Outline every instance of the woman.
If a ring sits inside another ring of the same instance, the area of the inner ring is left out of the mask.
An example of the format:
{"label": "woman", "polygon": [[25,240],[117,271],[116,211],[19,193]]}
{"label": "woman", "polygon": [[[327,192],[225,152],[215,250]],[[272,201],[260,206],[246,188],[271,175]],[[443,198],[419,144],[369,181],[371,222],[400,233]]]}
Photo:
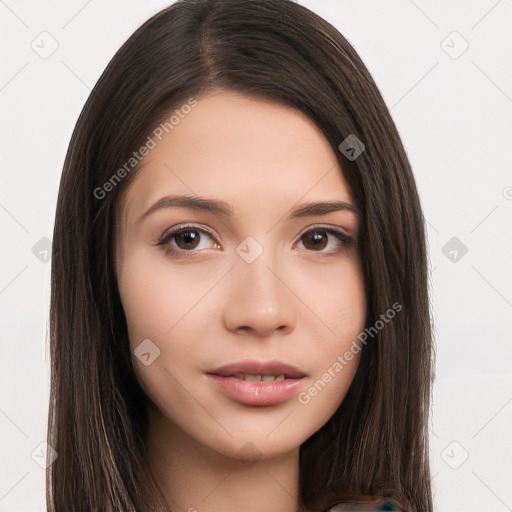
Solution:
{"label": "woman", "polygon": [[48,442],[59,454],[46,475],[48,510],[224,511],[249,510],[281,511],[401,510],[427,512],[432,510],[427,431],[433,363],[424,221],[412,172],[395,126],[370,74],[350,44],[328,22],[291,0],[181,0],[147,20],[122,46],[99,79],[78,120],[65,161],[57,207],[53,243],[50,339],[52,370]]}

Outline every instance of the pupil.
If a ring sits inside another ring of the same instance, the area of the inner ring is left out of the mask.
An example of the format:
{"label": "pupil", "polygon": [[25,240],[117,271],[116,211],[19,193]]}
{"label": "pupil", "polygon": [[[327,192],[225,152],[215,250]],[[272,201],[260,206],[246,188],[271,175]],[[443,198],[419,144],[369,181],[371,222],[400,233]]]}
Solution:
{"label": "pupil", "polygon": [[[198,238],[199,238],[196,232],[195,232],[191,230],[185,230],[178,235],[177,240],[177,241],[181,242],[185,242],[185,248],[191,248],[191,244],[193,249],[194,246],[195,248],[194,242],[197,242]],[[178,245],[180,245],[179,242]]]}
{"label": "pupil", "polygon": [[313,242],[313,246],[314,248],[318,248],[322,241],[322,238],[324,238],[324,232],[314,231],[313,231],[307,236],[308,240]]}

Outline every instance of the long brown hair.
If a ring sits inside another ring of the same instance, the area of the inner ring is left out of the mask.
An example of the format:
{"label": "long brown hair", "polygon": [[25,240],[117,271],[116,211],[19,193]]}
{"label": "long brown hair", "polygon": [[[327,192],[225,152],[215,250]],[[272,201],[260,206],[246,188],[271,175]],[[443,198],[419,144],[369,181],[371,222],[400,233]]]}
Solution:
{"label": "long brown hair", "polygon": [[[367,328],[374,326],[393,303],[402,309],[383,329],[373,331],[362,349],[358,369],[347,395],[331,419],[300,447],[300,505],[316,511],[354,495],[392,496],[406,511],[429,512],[433,510],[428,452],[428,427],[434,357],[431,324],[425,224],[412,171],[397,129],[371,75],[350,43],[330,24],[293,0],[180,0],[148,19],[121,47],[98,80],[79,117],[66,155],[58,197],[53,238],[50,322],[51,391],[47,441],[59,454],[47,472],[47,505],[49,511],[158,511],[167,509],[147,467],[143,437],[146,428],[145,397],[135,377],[131,361],[127,328],[115,275],[116,204],[138,170],[125,165],[168,113],[211,91],[223,89],[292,106],[311,117],[334,149],[361,215],[359,247],[363,263],[367,302]],[[351,134],[365,145],[365,150],[354,160],[337,148]]]}

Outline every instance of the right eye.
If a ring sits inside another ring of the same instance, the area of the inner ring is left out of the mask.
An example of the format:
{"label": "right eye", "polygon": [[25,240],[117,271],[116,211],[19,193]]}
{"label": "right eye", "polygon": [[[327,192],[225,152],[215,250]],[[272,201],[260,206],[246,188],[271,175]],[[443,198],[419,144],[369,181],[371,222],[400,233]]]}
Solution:
{"label": "right eye", "polygon": [[[191,257],[195,255],[195,251],[200,251],[208,247],[204,243],[201,248],[202,238],[206,237],[215,240],[214,235],[205,229],[187,225],[174,228],[163,233],[159,240],[157,245],[163,246],[166,252],[173,256],[180,256]],[[215,242],[215,248],[219,248],[219,243]]]}

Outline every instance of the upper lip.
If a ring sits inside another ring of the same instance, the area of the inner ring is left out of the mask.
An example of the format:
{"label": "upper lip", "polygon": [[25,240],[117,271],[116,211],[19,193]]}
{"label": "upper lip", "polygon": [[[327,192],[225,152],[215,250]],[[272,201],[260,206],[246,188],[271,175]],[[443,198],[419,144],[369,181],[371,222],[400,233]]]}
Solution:
{"label": "upper lip", "polygon": [[227,364],[207,372],[208,373],[220,376],[228,377],[237,374],[246,374],[268,376],[272,376],[285,375],[285,378],[301,378],[306,376],[306,374],[298,368],[294,366],[278,360],[263,361],[249,360],[245,360]]}

